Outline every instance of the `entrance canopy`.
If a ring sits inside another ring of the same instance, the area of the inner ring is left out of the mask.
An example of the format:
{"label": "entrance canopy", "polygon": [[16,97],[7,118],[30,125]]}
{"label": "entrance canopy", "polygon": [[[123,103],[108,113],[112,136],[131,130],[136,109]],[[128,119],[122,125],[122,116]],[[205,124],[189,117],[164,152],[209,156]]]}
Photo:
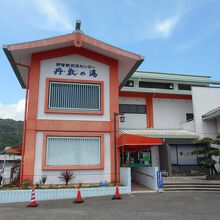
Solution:
{"label": "entrance canopy", "polygon": [[117,146],[119,147],[123,147],[124,150],[142,150],[146,148],[146,147],[162,145],[162,139],[156,138],[147,137],[135,135],[125,134],[124,134],[120,136],[117,141]]}

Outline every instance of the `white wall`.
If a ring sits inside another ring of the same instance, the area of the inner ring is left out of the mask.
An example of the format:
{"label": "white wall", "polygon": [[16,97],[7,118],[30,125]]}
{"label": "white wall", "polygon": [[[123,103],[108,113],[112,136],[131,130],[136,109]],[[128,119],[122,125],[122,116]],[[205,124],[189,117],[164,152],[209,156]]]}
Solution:
{"label": "white wall", "polygon": [[192,102],[191,100],[169,99],[164,99],[154,98],[153,101],[154,124],[154,127],[162,129],[169,128],[180,128],[180,123],[184,121],[186,121],[186,113],[193,113]]}
{"label": "white wall", "polygon": [[217,131],[216,120],[207,120],[203,121],[202,119],[202,115],[220,106],[220,88],[200,87],[192,87],[192,95],[193,107],[195,124],[197,133],[202,137],[208,136],[212,137],[216,137]]}
{"label": "white wall", "polygon": [[[124,123],[120,123],[119,121],[119,127],[122,128],[140,128],[145,129],[147,126],[147,118],[146,114],[124,114],[125,118],[125,122]],[[142,105],[146,105],[146,99],[144,98],[136,98],[124,97],[120,97],[119,100],[119,104],[129,104]]]}
{"label": "white wall", "polygon": [[[38,105],[38,110],[37,119],[44,119],[67,120],[93,120],[110,121],[110,94],[109,71],[109,66],[92,60],[78,55],[72,55],[46,60],[41,61],[40,72],[40,82],[39,86]],[[84,115],[74,114],[58,114],[44,113],[45,94],[46,78],[72,79],[83,80],[91,80],[104,81],[104,115]],[[78,64],[90,65],[95,66],[98,75],[96,78],[88,76],[88,69],[86,72],[87,76],[80,76],[79,74],[75,76],[67,76],[68,67],[62,69],[67,71],[61,75],[57,74],[55,76],[54,72],[57,63]]]}
{"label": "white wall", "polygon": [[[111,177],[110,156],[110,134],[105,132],[104,137],[104,169],[100,170],[73,170],[74,175],[77,176],[70,182],[73,183],[98,183],[102,181],[100,180],[106,180],[109,182],[111,181]],[[46,175],[47,176],[47,180],[46,184],[62,184],[58,178],[59,175],[61,171],[43,171],[42,168],[42,156],[43,136],[43,132],[37,132],[36,137],[35,157],[34,174],[34,183],[35,183],[39,182],[42,175]]]}
{"label": "white wall", "polygon": [[180,123],[180,128],[182,128],[184,130],[195,131],[196,130],[195,125],[195,121],[193,120],[189,121],[187,121]]}
{"label": "white wall", "polygon": [[159,146],[152,146],[151,149],[152,164],[152,167],[159,167]]}
{"label": "white wall", "polygon": [[[21,158],[21,156],[11,155],[0,155],[0,171],[3,178],[2,185],[8,184],[10,183],[10,179],[11,171],[12,168],[15,164],[14,160],[20,160]],[[17,177],[18,173],[14,173],[13,177]],[[4,167],[4,173],[2,173],[3,169],[3,165]],[[4,160],[6,159],[5,166],[4,164]]]}
{"label": "white wall", "polygon": [[8,184],[10,183],[10,179],[11,169],[14,165],[14,163],[12,162],[6,162],[5,165],[4,170],[4,174],[2,171],[3,165],[3,161],[0,161],[0,168],[1,174],[3,178],[2,185]]}
{"label": "white wall", "polygon": [[156,191],[158,190],[157,183],[157,171],[159,170],[158,167],[132,167],[131,171],[132,177],[133,180],[147,187]]}
{"label": "white wall", "polygon": [[220,117],[218,117],[216,122],[217,124],[217,131],[219,135],[220,132]]}
{"label": "white wall", "polygon": [[[219,171],[220,171],[220,157],[218,156],[212,156],[212,159],[216,161],[215,166],[216,170]],[[211,145],[211,146],[220,150],[220,145],[214,144]]]}
{"label": "white wall", "polygon": [[120,183],[125,186],[131,187],[131,168],[129,167],[120,167]]}

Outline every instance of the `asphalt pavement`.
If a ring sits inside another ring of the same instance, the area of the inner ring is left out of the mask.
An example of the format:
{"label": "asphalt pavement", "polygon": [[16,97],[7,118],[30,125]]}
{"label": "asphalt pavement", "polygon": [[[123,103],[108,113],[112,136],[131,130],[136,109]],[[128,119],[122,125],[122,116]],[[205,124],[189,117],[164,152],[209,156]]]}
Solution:
{"label": "asphalt pavement", "polygon": [[41,201],[36,201],[39,203],[39,207],[35,208],[26,208],[26,203],[2,204],[0,206],[0,220],[72,220],[70,219],[79,220],[83,219],[90,220],[104,219],[107,220],[115,220],[119,219],[140,220],[145,219],[150,220],[154,220],[158,219],[163,220],[213,220],[220,219],[220,193],[210,192],[166,192],[164,193],[143,193],[127,195],[123,195],[123,200],[111,200],[111,197],[107,196],[106,197],[86,198],[84,203],[80,204],[73,204],[73,200]]}

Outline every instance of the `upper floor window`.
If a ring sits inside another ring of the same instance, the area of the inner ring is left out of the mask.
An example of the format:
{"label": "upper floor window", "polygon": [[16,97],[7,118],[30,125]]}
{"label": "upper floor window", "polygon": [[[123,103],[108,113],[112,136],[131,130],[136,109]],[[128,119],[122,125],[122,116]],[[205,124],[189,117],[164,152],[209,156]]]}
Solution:
{"label": "upper floor window", "polygon": [[190,121],[194,120],[194,114],[192,113],[186,113],[186,121]]}
{"label": "upper floor window", "polygon": [[52,80],[48,82],[49,89],[47,89],[48,95],[47,105],[46,112],[76,113],[82,113],[101,114],[103,101],[102,100],[103,96],[102,92],[103,88],[103,82],[93,82],[85,83],[82,81],[68,82],[70,81],[60,81]]}
{"label": "upper floor window", "polygon": [[187,84],[178,84],[178,89],[181,90],[191,90],[191,85]]}
{"label": "upper floor window", "polygon": [[129,79],[125,85],[125,87],[134,87],[134,81],[130,80]]}
{"label": "upper floor window", "polygon": [[126,104],[120,104],[119,107],[119,112],[122,113],[126,113],[141,114],[146,114],[146,105],[142,105]]}
{"label": "upper floor window", "polygon": [[171,83],[166,83],[150,82],[140,81],[139,83],[139,87],[142,88],[147,88],[162,89],[168,89],[170,90],[174,88],[174,85]]}

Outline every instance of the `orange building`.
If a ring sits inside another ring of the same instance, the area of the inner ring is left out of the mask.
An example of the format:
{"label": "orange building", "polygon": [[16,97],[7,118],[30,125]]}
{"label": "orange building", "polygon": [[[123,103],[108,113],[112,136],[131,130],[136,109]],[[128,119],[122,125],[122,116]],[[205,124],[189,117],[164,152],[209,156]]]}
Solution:
{"label": "orange building", "polygon": [[[51,38],[29,42],[8,45],[3,48],[22,87],[26,89],[26,98],[24,132],[22,156],[21,177],[21,181],[28,179],[35,183],[39,181],[42,175],[47,175],[47,183],[59,183],[58,177],[61,170],[74,170],[75,177],[74,182],[99,182],[104,179],[111,183],[115,181],[114,126],[114,112],[119,112],[119,91],[127,80],[143,61],[143,57],[102,42],[84,34],[80,29],[76,29],[73,33]],[[117,172],[119,176],[119,160],[117,160]],[[118,137],[118,118],[116,128]]]}

